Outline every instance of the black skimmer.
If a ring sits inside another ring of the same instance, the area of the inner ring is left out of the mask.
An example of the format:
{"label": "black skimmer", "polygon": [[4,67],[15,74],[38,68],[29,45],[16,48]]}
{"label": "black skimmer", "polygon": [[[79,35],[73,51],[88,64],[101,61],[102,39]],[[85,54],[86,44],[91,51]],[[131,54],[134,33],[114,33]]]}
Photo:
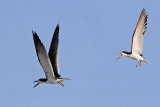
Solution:
{"label": "black skimmer", "polygon": [[63,87],[65,86],[61,83],[65,80],[72,80],[68,78],[59,78],[61,77],[59,73],[60,73],[59,70],[58,54],[58,48],[59,38],[58,40],[59,34],[59,25],[57,25],[57,26],[54,33],[50,47],[48,55],[46,51],[46,50],[38,36],[36,32],[34,31],[32,31],[34,42],[35,46],[38,59],[45,73],[46,77],[47,78],[41,78],[38,80],[33,82],[39,82],[33,87],[35,87],[40,84],[43,83],[54,84],[58,83],[59,84]]}
{"label": "black skimmer", "polygon": [[147,21],[148,15],[146,13],[144,7],[143,9],[140,16],[136,26],[135,30],[133,34],[132,41],[132,45],[131,52],[121,51],[123,52],[118,52],[118,54],[121,54],[120,57],[116,58],[118,59],[122,57],[123,55],[129,57],[138,61],[138,63],[136,65],[137,68],[138,64],[141,66],[141,61],[146,62],[149,64],[151,64],[151,63],[147,61],[147,60],[143,58],[142,52],[143,48],[143,37],[146,31],[147,25]]}

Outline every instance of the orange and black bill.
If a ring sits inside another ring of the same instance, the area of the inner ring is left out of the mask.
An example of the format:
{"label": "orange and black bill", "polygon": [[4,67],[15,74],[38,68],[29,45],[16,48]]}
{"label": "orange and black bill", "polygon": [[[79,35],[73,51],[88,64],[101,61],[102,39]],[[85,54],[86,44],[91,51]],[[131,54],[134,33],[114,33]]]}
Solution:
{"label": "orange and black bill", "polygon": [[116,53],[119,54],[121,54],[120,56],[120,58],[119,56],[116,60],[120,59],[123,55],[122,54],[121,52]]}

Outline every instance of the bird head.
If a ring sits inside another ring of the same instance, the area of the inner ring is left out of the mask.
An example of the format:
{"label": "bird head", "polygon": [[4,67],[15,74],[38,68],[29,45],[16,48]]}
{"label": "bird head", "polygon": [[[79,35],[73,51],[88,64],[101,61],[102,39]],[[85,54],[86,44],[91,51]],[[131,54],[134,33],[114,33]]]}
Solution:
{"label": "bird head", "polygon": [[120,59],[122,56],[128,56],[132,53],[129,52],[124,51],[116,53],[121,55],[120,56],[120,58],[119,56],[116,60]]}
{"label": "bird head", "polygon": [[33,82],[33,83],[37,82],[37,84],[32,88],[34,88],[38,85],[47,81],[48,80],[44,78],[40,78],[39,80]]}
{"label": "bird head", "polygon": [[33,82],[34,84],[36,81],[37,84],[32,88],[34,88],[40,84],[40,81],[38,80]]}
{"label": "bird head", "polygon": [[116,54],[120,54],[120,55],[116,60],[120,59],[124,54],[123,52],[119,52]]}

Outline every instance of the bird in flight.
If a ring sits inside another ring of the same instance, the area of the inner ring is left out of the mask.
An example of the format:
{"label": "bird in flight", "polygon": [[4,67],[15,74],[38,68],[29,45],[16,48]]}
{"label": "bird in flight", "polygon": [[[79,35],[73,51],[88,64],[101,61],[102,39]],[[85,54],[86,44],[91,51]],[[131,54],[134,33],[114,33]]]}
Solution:
{"label": "bird in flight", "polygon": [[62,82],[65,80],[72,80],[68,78],[59,78],[61,77],[59,73],[60,73],[59,70],[58,54],[58,50],[59,38],[59,24],[58,24],[53,35],[53,36],[50,47],[48,55],[45,48],[43,44],[39,38],[36,32],[34,31],[32,31],[35,47],[38,59],[43,69],[46,76],[46,78],[41,78],[36,81],[33,81],[38,83],[33,87],[35,87],[40,84],[43,83],[51,84],[55,84],[57,83],[61,85],[63,88],[64,86]]}
{"label": "bird in flight", "polygon": [[132,41],[131,52],[121,51],[123,52],[118,52],[118,54],[121,54],[120,57],[119,56],[116,60],[122,57],[122,56],[126,56],[133,59],[137,60],[139,62],[136,64],[136,68],[139,64],[141,67],[141,61],[145,62],[149,64],[152,64],[149,62],[144,58],[143,57],[142,53],[143,47],[143,37],[146,31],[147,26],[147,22],[148,14],[147,16],[146,12],[144,8],[143,9],[140,16],[135,29],[132,37]]}

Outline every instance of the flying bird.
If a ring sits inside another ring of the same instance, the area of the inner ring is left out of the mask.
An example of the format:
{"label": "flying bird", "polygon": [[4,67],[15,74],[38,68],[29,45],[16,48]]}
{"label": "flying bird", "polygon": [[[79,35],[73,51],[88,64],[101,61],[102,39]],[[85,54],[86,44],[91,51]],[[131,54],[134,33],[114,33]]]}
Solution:
{"label": "flying bird", "polygon": [[33,87],[35,87],[40,84],[43,83],[51,84],[55,84],[57,83],[61,85],[63,88],[64,86],[62,82],[66,80],[72,80],[68,78],[59,78],[61,77],[59,73],[60,73],[59,70],[58,54],[58,50],[59,38],[59,24],[58,24],[53,35],[53,36],[50,47],[48,55],[47,52],[43,44],[39,38],[36,32],[34,31],[32,31],[35,47],[38,59],[43,69],[46,76],[46,78],[41,78],[38,80],[33,82],[37,82],[37,84]]}
{"label": "flying bird", "polygon": [[149,64],[152,64],[145,59],[145,57],[144,59],[142,54],[143,46],[143,37],[146,31],[147,26],[147,22],[148,14],[146,14],[146,12],[144,8],[143,9],[140,16],[135,29],[132,37],[132,41],[131,52],[121,51],[123,52],[119,52],[116,54],[121,54],[120,57],[119,56],[116,60],[122,57],[122,56],[126,56],[133,59],[137,60],[139,62],[136,64],[136,68],[139,64],[141,67],[141,61],[145,62]]}

